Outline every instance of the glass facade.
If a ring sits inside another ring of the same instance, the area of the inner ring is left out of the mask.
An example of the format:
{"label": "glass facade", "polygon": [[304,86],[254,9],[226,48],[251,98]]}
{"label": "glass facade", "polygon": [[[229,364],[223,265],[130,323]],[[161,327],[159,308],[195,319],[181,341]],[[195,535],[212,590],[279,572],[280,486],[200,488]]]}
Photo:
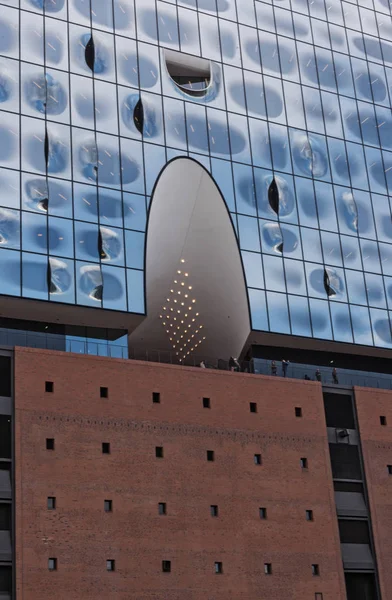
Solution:
{"label": "glass facade", "polygon": [[247,279],[253,329],[392,348],[392,220],[389,194],[392,188],[392,19],[388,0],[274,0],[1,0],[0,25],[0,290],[3,294],[138,313],[144,313],[143,269],[146,216],[155,181],[166,162],[178,156],[190,156],[209,170],[222,191],[237,233]]}

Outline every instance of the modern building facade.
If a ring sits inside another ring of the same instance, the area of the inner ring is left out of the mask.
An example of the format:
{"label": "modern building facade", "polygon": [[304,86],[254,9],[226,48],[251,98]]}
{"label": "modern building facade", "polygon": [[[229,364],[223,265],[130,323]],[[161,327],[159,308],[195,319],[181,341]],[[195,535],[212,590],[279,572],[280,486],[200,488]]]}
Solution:
{"label": "modern building facade", "polygon": [[[251,330],[386,348],[392,347],[390,316],[392,297],[392,231],[389,198],[391,153],[390,149],[391,16],[386,2],[294,1],[264,2],[253,0],[154,1],[48,0],[12,0],[2,3],[1,124],[1,270],[3,315],[23,319],[27,305],[31,320],[133,331],[147,311],[149,290],[155,298],[161,290],[145,285],[147,213],[150,207],[151,228],[159,213],[163,246],[168,234],[180,255],[184,248],[179,225],[165,231],[166,222],[176,222],[173,212],[162,222],[159,197],[178,184],[170,209],[178,211],[203,168],[211,175],[211,191],[216,184],[232,220],[244,270],[249,317],[243,336]],[[216,236],[230,256],[228,235],[217,228]],[[165,298],[174,273],[167,265]],[[238,275],[229,287],[237,290],[244,284]],[[157,261],[151,229],[151,261]],[[215,202],[210,202],[211,218],[214,222]],[[207,242],[199,232],[199,248]],[[213,286],[213,275],[203,279]],[[196,192],[192,206],[200,204]],[[194,229],[188,221],[183,230]]]}
{"label": "modern building facade", "polygon": [[[392,472],[392,446],[389,379],[392,342],[392,141],[392,14],[385,0],[0,0],[0,598],[29,600],[57,597],[156,600],[200,599],[289,600],[387,600],[390,588],[388,562],[390,551],[389,485]],[[298,364],[289,370],[290,383],[271,375],[271,361],[284,358]],[[227,372],[228,357],[239,357],[245,374]],[[321,367],[322,384],[297,381]],[[330,382],[331,365],[338,366],[338,380]],[[215,370],[192,369],[203,360]],[[113,360],[139,357],[149,362]]]}

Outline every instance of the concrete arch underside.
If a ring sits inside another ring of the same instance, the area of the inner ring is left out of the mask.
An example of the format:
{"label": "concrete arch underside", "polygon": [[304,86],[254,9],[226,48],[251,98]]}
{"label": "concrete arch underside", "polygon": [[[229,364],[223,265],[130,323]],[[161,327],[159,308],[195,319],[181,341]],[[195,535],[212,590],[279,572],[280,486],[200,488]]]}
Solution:
{"label": "concrete arch underside", "polygon": [[244,273],[236,236],[224,199],[210,174],[197,162],[188,158],[179,158],[168,163],[161,173],[156,184],[151,202],[147,231],[145,268],[147,317],[130,337],[130,347],[138,351],[151,350],[171,351],[178,360],[191,356],[210,358],[239,356],[250,332],[249,308]]}

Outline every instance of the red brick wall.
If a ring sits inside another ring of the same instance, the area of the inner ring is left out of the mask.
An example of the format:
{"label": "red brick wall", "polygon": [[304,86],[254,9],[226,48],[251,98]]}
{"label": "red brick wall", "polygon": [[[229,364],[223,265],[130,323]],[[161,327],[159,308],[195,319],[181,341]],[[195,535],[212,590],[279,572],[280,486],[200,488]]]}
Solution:
{"label": "red brick wall", "polygon": [[[380,580],[382,597],[386,599],[392,598],[392,573],[391,568],[392,546],[392,476],[388,474],[387,465],[392,463],[392,392],[382,390],[355,388],[355,392],[357,409],[369,498]],[[380,426],[380,416],[387,416],[387,426]]]}
{"label": "red brick wall", "polygon": [[[345,595],[321,390],[318,383],[84,356],[26,349],[15,350],[17,587],[18,600],[267,600],[314,600],[315,592],[323,592],[323,600],[345,600]],[[46,496],[57,496],[57,511],[46,510]],[[48,557],[58,558],[58,572],[47,572]],[[161,573],[161,560],[172,560],[172,574]],[[113,499],[113,514],[105,514],[103,510],[104,499]],[[45,450],[45,438],[55,437],[55,452]],[[106,572],[106,559],[116,559],[116,573]],[[157,503],[167,502],[167,516],[158,516]],[[214,575],[214,561],[223,562],[224,575]],[[101,442],[111,442],[111,455],[101,454]],[[54,394],[44,393],[45,380],[54,381]],[[311,563],[320,564],[321,577],[312,577]],[[210,504],[219,505],[219,518],[210,517]],[[258,508],[262,506],[268,509],[268,520],[260,520]],[[109,399],[100,399],[100,386],[109,387]],[[152,391],[161,392],[161,404],[152,404]],[[155,458],[155,446],[164,446],[164,459]],[[300,469],[300,457],[308,457],[308,473]],[[315,522],[305,521],[305,509],[313,509]],[[264,575],[264,562],[272,562],[273,575]],[[211,397],[211,409],[202,408],[202,396]],[[206,450],[215,450],[215,462],[206,462]],[[263,466],[254,465],[254,453],[262,453]],[[258,414],[250,413],[249,402],[258,402]],[[295,418],[294,406],[302,406],[303,418]]]}

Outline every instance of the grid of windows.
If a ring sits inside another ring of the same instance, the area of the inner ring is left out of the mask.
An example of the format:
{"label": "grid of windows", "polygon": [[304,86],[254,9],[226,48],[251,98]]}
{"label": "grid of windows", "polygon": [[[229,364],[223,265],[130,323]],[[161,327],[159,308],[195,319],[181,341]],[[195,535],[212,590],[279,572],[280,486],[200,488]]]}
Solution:
{"label": "grid of windows", "polygon": [[[363,6],[340,0],[284,1],[276,5],[258,0],[204,1],[198,9],[191,3],[157,0],[130,0],[126,3],[67,0],[46,1],[22,0],[17,9],[12,0],[1,1],[3,40],[0,50],[0,148],[0,188],[3,192],[0,209],[0,273],[4,294],[136,312],[144,312],[143,271],[146,212],[157,176],[169,159],[188,154],[207,168],[220,186],[233,219],[243,257],[255,329],[392,348],[389,312],[392,308],[392,223],[389,196],[392,189],[392,121],[390,110],[392,75],[392,19],[385,0],[371,0]],[[165,64],[167,49],[211,60],[204,83],[191,77],[171,78]]]}

